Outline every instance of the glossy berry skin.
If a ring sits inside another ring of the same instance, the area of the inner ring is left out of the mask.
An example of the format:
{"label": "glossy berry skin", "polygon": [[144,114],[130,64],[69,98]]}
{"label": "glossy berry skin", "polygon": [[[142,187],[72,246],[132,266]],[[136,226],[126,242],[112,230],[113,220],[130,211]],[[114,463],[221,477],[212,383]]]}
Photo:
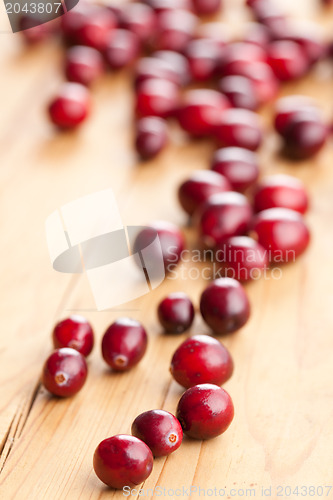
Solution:
{"label": "glossy berry skin", "polygon": [[268,48],[268,57],[267,62],[271,67],[276,77],[281,81],[290,81],[299,78],[304,75],[309,68],[309,63],[301,47],[293,41],[287,41],[283,40],[271,43]]}
{"label": "glossy berry skin", "polygon": [[54,328],[52,336],[54,348],[57,349],[65,347],[68,347],[76,350],[86,357],[91,353],[94,345],[94,335],[93,330],[89,322],[84,317],[76,315],[74,315],[57,323]]}
{"label": "glossy berry skin", "polygon": [[198,19],[195,15],[188,11],[179,9],[172,9],[161,13],[158,17],[155,39],[154,40],[154,48],[157,50],[169,50],[182,53],[185,50],[188,43],[194,36],[196,28],[198,23]]}
{"label": "glossy berry skin", "polygon": [[234,413],[234,409],[232,401],[228,393],[223,389],[215,385],[209,384],[200,384],[186,390],[178,403],[176,415],[181,424],[184,433],[191,438],[203,440],[213,438],[225,432],[233,420]]}
{"label": "glossy berry skin", "polygon": [[284,208],[271,208],[261,212],[255,217],[253,225],[253,230],[257,237],[258,241],[269,253],[269,258],[271,262],[281,263],[286,262],[292,262],[307,249],[310,239],[310,232],[301,214],[292,210]]}
{"label": "glossy berry skin", "polygon": [[264,178],[257,187],[254,196],[254,208],[256,212],[259,212],[268,209],[278,207],[287,208],[299,212],[303,214],[307,211],[309,202],[307,193],[304,184],[296,178],[291,176],[281,174]]}
{"label": "glossy berry skin", "polygon": [[208,15],[212,15],[218,13],[221,9],[222,5],[222,1],[220,0],[192,0],[193,6],[196,13],[200,16]]}
{"label": "glossy berry skin", "polygon": [[162,119],[157,117],[145,117],[138,120],[136,127],[136,135],[135,144],[136,150],[141,158],[145,160],[148,160],[156,156],[164,149],[168,142],[168,131],[166,122]]}
{"label": "glossy berry skin", "polygon": [[144,442],[150,449],[154,457],[166,456],[177,450],[182,443],[183,433],[180,423],[175,416],[168,412],[163,410],[150,410],[138,415],[133,422],[131,429],[132,434]]}
{"label": "glossy berry skin", "polygon": [[216,151],[213,156],[211,163],[212,170],[224,176],[228,180],[235,191],[243,192],[255,183],[259,176],[259,172],[258,159],[255,153],[242,148],[228,147],[230,148],[223,148]]}
{"label": "glossy berry skin", "polygon": [[206,202],[211,195],[232,190],[231,184],[226,177],[215,172],[207,170],[197,170],[185,181],[179,186],[178,193],[178,199],[183,209],[191,216],[192,216],[199,206]]}
{"label": "glossy berry skin", "polygon": [[301,114],[303,118],[304,116],[312,118],[320,118],[320,112],[314,101],[310,97],[299,95],[292,95],[281,98],[277,102],[275,108],[275,112],[274,125],[275,129],[280,135],[284,136],[288,129],[291,121],[295,116]]}
{"label": "glossy berry skin", "polygon": [[74,46],[67,51],[65,65],[65,71],[66,77],[70,82],[74,82],[89,86],[101,76],[104,72],[104,62],[100,52],[90,47],[82,46]]}
{"label": "glossy berry skin", "polygon": [[269,266],[267,251],[256,241],[252,238],[245,236],[235,236],[224,241],[218,245],[215,253],[215,257],[218,264],[220,264],[225,276],[231,278],[244,282],[260,278],[263,272]]}
{"label": "glossy berry skin", "polygon": [[120,27],[130,31],[136,35],[141,42],[147,42],[152,36],[156,27],[156,16],[154,10],[150,6],[137,2],[125,3],[122,7],[119,18]]}
{"label": "glossy berry skin", "polygon": [[124,435],[117,435],[102,441],[98,446],[95,451],[93,459],[93,466],[96,474],[101,481],[111,488],[117,489],[121,489],[126,486],[133,487],[145,481],[149,476],[153,467],[153,456],[151,451],[147,445],[142,441],[134,436]]}
{"label": "glossy berry skin", "polygon": [[74,128],[81,124],[88,116],[90,114],[91,102],[90,94],[86,87],[77,83],[64,83],[61,87],[57,94],[51,102],[49,106],[49,115],[52,122],[58,127],[62,129],[69,129]]}
{"label": "glossy berry skin", "polygon": [[220,80],[218,88],[227,98],[231,104],[232,107],[237,108],[241,108],[249,110],[254,111],[258,108],[260,104],[255,87],[253,83],[250,79],[243,76],[234,75],[225,77]]}
{"label": "glossy berry skin", "polygon": [[301,114],[295,114],[290,120],[289,125],[284,135],[285,143],[285,153],[292,158],[299,159],[304,159],[311,158],[319,152],[325,144],[327,140],[329,131],[327,126],[321,121],[323,120],[313,117],[307,117]]}
{"label": "glossy berry skin", "polygon": [[122,29],[115,29],[112,33],[112,35],[107,42],[104,54],[107,62],[111,69],[117,70],[130,65],[136,60],[140,53],[140,42],[138,36],[134,33],[128,30]]}
{"label": "glossy berry skin", "polygon": [[185,52],[189,65],[192,79],[195,81],[205,81],[211,79],[214,75],[218,66],[221,51],[219,42],[213,39],[205,38],[192,40],[188,43]]}
{"label": "glossy berry skin", "polygon": [[218,340],[206,335],[196,335],[187,339],[178,347],[173,356],[171,362],[170,371],[174,379],[181,385],[186,388],[192,387],[199,384],[214,384],[219,386],[225,383],[231,376],[233,372],[233,362],[229,352]]}
{"label": "glossy berry skin", "polygon": [[102,354],[105,361],[114,371],[122,372],[128,370],[140,362],[146,351],[148,340],[147,334],[143,326],[138,321],[127,318],[120,318],[109,326],[104,335],[102,341]]}
{"label": "glossy berry skin", "polygon": [[85,358],[81,353],[74,349],[70,348],[61,348],[52,353],[45,362],[42,374],[42,382],[45,388],[53,395],[61,397],[70,397],[77,393],[83,386],[86,380],[88,370]]}
{"label": "glossy berry skin", "polygon": [[189,297],[184,293],[180,292],[176,292],[170,294],[162,300],[159,304],[157,312],[159,321],[166,332],[171,333],[182,333],[190,328],[194,319],[194,307]]}
{"label": "glossy berry skin", "polygon": [[[136,253],[144,249],[153,242],[156,238],[158,236],[161,248],[164,267],[166,272],[170,270],[179,262],[182,253],[185,247],[185,240],[182,231],[174,224],[164,221],[157,221],[149,225],[138,234],[133,245],[134,253]],[[149,258],[151,262],[149,262],[149,273],[154,269],[155,260],[154,255],[150,255]],[[159,267],[160,252],[156,256],[156,266]]]}
{"label": "glossy berry skin", "polygon": [[224,239],[232,236],[245,234],[249,228],[252,216],[252,209],[246,197],[239,193],[233,191],[212,195],[202,206],[199,211],[198,215],[200,232],[203,243],[209,247],[213,247],[219,242]]}
{"label": "glossy berry skin", "polygon": [[137,91],[136,102],[136,113],[138,117],[155,116],[162,118],[166,118],[172,116],[178,107],[179,99],[179,91],[177,86],[170,81],[158,79],[150,79],[143,82],[139,87]]}
{"label": "glossy berry skin", "polygon": [[200,309],[203,319],[216,335],[223,335],[235,332],[245,325],[250,316],[250,306],[248,297],[244,288],[237,280],[230,278],[221,278],[212,282],[204,291],[201,296],[200,303]]}
{"label": "glossy berry skin", "polygon": [[258,115],[248,110],[235,108],[227,110],[221,115],[219,120],[215,127],[214,133],[220,145],[226,147],[239,147],[255,151],[260,147],[263,136],[261,125]]}
{"label": "glossy berry skin", "polygon": [[214,132],[217,125],[221,117],[230,106],[230,105],[226,97],[216,91],[207,89],[196,89],[188,91],[185,95],[183,102],[178,111],[177,116],[180,126],[191,135],[200,137],[210,135]]}

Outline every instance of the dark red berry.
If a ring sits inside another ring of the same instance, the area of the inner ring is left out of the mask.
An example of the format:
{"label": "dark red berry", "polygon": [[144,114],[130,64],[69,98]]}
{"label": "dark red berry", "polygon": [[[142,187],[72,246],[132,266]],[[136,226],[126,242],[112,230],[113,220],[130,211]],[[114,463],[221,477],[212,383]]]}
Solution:
{"label": "dark red berry", "polygon": [[174,62],[174,58],[170,59],[163,57],[154,55],[157,54],[173,53],[170,51],[160,51],[155,53],[152,57],[145,57],[140,59],[136,67],[135,84],[137,90],[143,82],[150,79],[166,80],[178,86],[182,85],[184,81],[184,75],[180,75],[180,69],[177,63]]}
{"label": "dark red berry", "polygon": [[310,158],[318,153],[326,143],[329,134],[328,127],[322,121],[322,120],[315,117],[308,117],[301,114],[296,114],[290,119],[288,127],[284,134],[285,144],[285,151],[288,156],[297,159],[303,159]]}
{"label": "dark red berry", "polygon": [[203,319],[216,335],[222,335],[235,332],[245,325],[250,316],[250,304],[245,290],[241,284],[236,280],[231,278],[221,278],[212,282],[204,291],[201,296],[200,303],[200,309]]}
{"label": "dark red berry", "polygon": [[135,147],[140,157],[147,160],[155,157],[164,149],[168,142],[168,131],[166,122],[162,118],[154,117],[144,117],[137,122],[136,127],[136,134]]}
{"label": "dark red berry", "polygon": [[153,467],[153,456],[151,451],[145,443],[136,437],[127,435],[116,435],[101,442],[96,449],[93,458],[93,466],[96,474],[100,480],[108,486],[115,489],[121,489],[126,486],[133,487],[141,483],[147,479],[151,472]]}
{"label": "dark red berry", "polygon": [[309,63],[300,46],[294,42],[282,40],[271,43],[268,48],[268,58],[267,60],[275,75],[280,81],[290,81],[299,78],[304,75],[309,68]]}
{"label": "dark red berry", "polygon": [[197,170],[185,181],[181,184],[178,190],[178,199],[183,209],[191,216],[192,216],[199,206],[206,202],[211,195],[232,190],[231,185],[227,178],[218,173],[207,170]]}
{"label": "dark red berry", "polygon": [[201,237],[205,245],[213,248],[219,241],[232,236],[245,234],[249,228],[252,216],[252,209],[246,197],[239,193],[235,192],[227,192],[219,194],[214,194],[205,202],[199,210],[198,217]]}
{"label": "dark red berry", "polygon": [[183,394],[178,404],[176,415],[181,424],[183,430],[186,435],[195,439],[208,439],[216,437],[226,431],[233,419],[234,413],[234,409],[232,401],[228,393],[223,389],[215,385],[209,384],[202,384],[190,388]]}
{"label": "dark red berry", "polygon": [[263,272],[269,265],[267,252],[258,242],[251,238],[246,236],[235,236],[224,241],[218,245],[215,254],[215,258],[217,262],[221,267],[225,276],[236,279],[243,282],[255,279],[259,279],[262,275]]}
{"label": "dark red berry", "polygon": [[66,54],[65,69],[66,76],[69,81],[80,83],[84,85],[89,86],[101,76],[104,72],[104,63],[100,52],[93,48],[85,46],[74,46],[68,50],[67,54]]}
{"label": "dark red berry", "polygon": [[174,114],[178,107],[179,99],[179,90],[177,86],[170,81],[158,79],[149,79],[142,82],[138,88],[136,102],[136,113],[139,117],[150,116],[157,116],[162,118],[166,118]]}
{"label": "dark red berry", "polygon": [[189,65],[192,79],[195,81],[205,81],[211,79],[214,75],[218,66],[221,50],[219,42],[211,38],[202,38],[190,41],[187,46],[185,52]]}
{"label": "dark red berry", "polygon": [[284,208],[272,208],[260,212],[254,219],[253,229],[257,237],[258,241],[268,252],[269,261],[278,263],[289,262],[293,262],[301,254],[306,250],[310,240],[310,235],[309,230],[301,214],[292,210]]}
{"label": "dark red berry", "polygon": [[72,396],[78,392],[83,386],[87,377],[87,365],[84,356],[76,350],[71,348],[62,348],[55,351],[49,356],[44,365],[42,375],[42,383],[47,390],[54,395],[61,397],[67,397]]}
{"label": "dark red berry", "polygon": [[222,5],[222,0],[192,0],[193,6],[195,11],[199,16],[204,15],[210,15],[218,13],[221,9]]}
{"label": "dark red berry", "polygon": [[213,156],[211,164],[212,170],[226,177],[235,191],[243,192],[257,181],[259,174],[258,158],[257,158],[256,154],[246,149],[230,147],[231,148],[223,148],[216,151]]}
{"label": "dark red berry", "polygon": [[138,415],[132,423],[131,431],[133,435],[145,442],[152,452],[155,457],[166,456],[177,450],[182,443],[183,433],[180,423],[175,416],[168,412],[163,410],[150,410]]}
{"label": "dark red berry", "polygon": [[62,85],[57,94],[49,106],[49,115],[53,123],[60,128],[67,129],[77,127],[86,119],[90,112],[91,104],[90,94],[86,87],[77,83],[67,83]]}
{"label": "dark red berry", "polygon": [[143,326],[138,321],[127,318],[120,318],[109,326],[104,335],[102,341],[102,354],[105,361],[114,371],[124,371],[128,370],[140,362],[146,351],[148,340],[147,334]]}
{"label": "dark red berry", "polygon": [[265,62],[266,58],[266,53],[260,46],[250,43],[238,42],[236,43],[232,43],[227,46],[221,61],[220,72],[221,76],[227,76],[241,74],[244,67],[250,66],[254,63],[261,62]]}
{"label": "dark red berry", "polygon": [[228,100],[234,108],[241,108],[249,110],[254,111],[258,108],[260,104],[254,84],[250,79],[242,76],[235,75],[233,76],[228,76],[221,79],[219,83],[219,89],[228,99]]}
{"label": "dark red berry", "polygon": [[65,347],[69,347],[79,351],[82,355],[87,356],[89,355],[93,348],[94,342],[94,335],[93,330],[89,322],[83,316],[73,315],[66,319],[61,321],[55,325],[53,332],[53,344],[56,349]]}
{"label": "dark red berry", "polygon": [[[164,50],[153,52],[152,57],[156,59],[160,59],[166,62],[169,66],[169,71],[172,70],[172,79],[170,76],[169,78],[175,83],[181,86],[188,84],[190,80],[190,70],[188,62],[185,56],[174,51]],[[168,77],[164,77],[167,79]]]}
{"label": "dark red berry", "polygon": [[143,42],[149,41],[153,36],[156,26],[156,16],[154,10],[150,6],[137,2],[133,2],[131,3],[125,3],[122,7],[119,21],[121,27],[130,31],[136,35]]}
{"label": "dark red berry", "polygon": [[228,99],[216,91],[207,89],[197,89],[195,90],[191,90],[186,93],[177,115],[180,125],[185,131],[194,136],[202,136],[211,135],[215,128],[219,122],[220,118],[230,106]]}
{"label": "dark red berry", "polygon": [[304,116],[312,118],[320,118],[320,112],[314,101],[307,96],[297,95],[289,95],[278,100],[275,107],[275,114],[274,125],[276,130],[280,135],[284,136],[289,127],[291,121],[295,116],[301,114],[303,118]]}
{"label": "dark red berry", "polygon": [[275,76],[270,66],[265,62],[255,62],[252,64],[245,64],[239,67],[237,73],[238,75],[247,77],[251,80],[255,88],[258,100],[262,104],[270,101],[275,98],[279,90],[279,82]]}
{"label": "dark red berry", "polygon": [[113,32],[106,45],[104,54],[107,62],[112,69],[119,69],[127,66],[134,62],[139,55],[140,51],[140,42],[138,36],[134,33],[128,30],[122,29],[115,29]]}
{"label": "dark red berry", "polygon": [[185,49],[188,43],[194,36],[198,21],[198,18],[193,14],[185,10],[177,9],[173,9],[162,12],[158,17],[158,19],[154,44],[155,49],[162,50],[169,50],[179,52],[183,52]]}
{"label": "dark red berry", "polygon": [[325,45],[322,39],[321,32],[318,25],[314,23],[308,22],[303,22],[298,24],[292,23],[288,28],[287,32],[283,36],[283,40],[289,40],[296,43],[303,51],[309,63],[313,64],[319,60],[325,55],[326,49]]}
{"label": "dark red berry", "polygon": [[216,124],[214,133],[219,143],[224,147],[232,146],[244,148],[253,151],[257,150],[261,144],[263,136],[262,128],[258,115],[247,109],[227,109],[220,117],[218,123]]}
{"label": "dark red berry", "polygon": [[176,292],[170,294],[161,301],[158,307],[158,318],[160,323],[166,332],[171,333],[182,333],[190,328],[194,319],[194,307],[189,297],[184,293],[180,292]]}
{"label": "dark red berry", "polygon": [[218,340],[206,335],[196,335],[187,339],[178,347],[173,356],[171,362],[170,371],[174,379],[181,385],[186,388],[192,387],[199,384],[208,384],[222,385],[230,378],[233,372],[233,362],[229,352]]}
{"label": "dark red berry", "polygon": [[254,208],[256,212],[259,212],[271,208],[279,207],[291,209],[304,214],[308,208],[308,196],[304,184],[297,178],[287,175],[280,174],[264,178],[257,187],[254,196]]}

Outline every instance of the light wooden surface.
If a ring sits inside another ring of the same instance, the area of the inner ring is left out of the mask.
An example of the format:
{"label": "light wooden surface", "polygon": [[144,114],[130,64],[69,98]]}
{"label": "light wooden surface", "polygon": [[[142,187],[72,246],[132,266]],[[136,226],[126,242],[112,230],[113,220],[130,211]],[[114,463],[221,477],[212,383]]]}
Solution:
{"label": "light wooden surface", "polygon": [[[166,219],[181,225],[187,222],[177,203],[175,194],[178,183],[195,169],[206,168],[213,145],[208,142],[191,143],[174,127],[174,143],[154,162],[139,166],[132,148],[132,96],[128,74],[109,75],[94,88],[94,116],[77,133],[57,134],[47,120],[44,107],[62,79],[60,72],[62,53],[55,42],[25,50],[18,35],[0,34],[0,84],[1,106],[0,121],[1,251],[0,351],[1,355],[0,416],[1,474],[0,499],[72,499],[123,498],[122,493],[106,490],[92,471],[92,454],[99,441],[113,434],[130,432],[130,424],[137,414],[150,408],[162,408],[174,412],[182,390],[170,377],[168,369],[172,352],[187,335],[174,337],[162,335],[156,320],[156,304],[168,291],[181,290],[188,292],[196,305],[205,281],[189,279],[186,266],[183,280],[167,281],[151,294],[110,312],[96,312],[86,277],[60,274],[52,269],[47,251],[44,226],[47,216],[66,202],[107,187],[114,189],[125,224],[143,224],[154,219]],[[271,498],[278,498],[276,486],[332,486],[333,412],[333,294],[332,290],[333,206],[333,145],[331,140],[317,158],[295,166],[278,156],[278,140],[272,131],[260,153],[262,173],[288,172],[302,179],[308,187],[312,201],[308,218],[313,238],[309,251],[294,264],[283,268],[283,279],[256,282],[248,286],[253,312],[250,323],[238,333],[222,340],[232,353],[236,372],[226,386],[235,403],[235,418],[229,430],[219,438],[204,443],[186,439],[179,450],[167,459],[155,459],[153,472],[143,488],[225,488],[225,498],[246,496],[246,489],[254,488],[256,497],[262,498],[261,487],[272,487]],[[51,348],[50,333],[54,322],[75,311],[86,315],[95,327],[97,343],[89,362],[89,376],[86,386],[75,398],[61,401],[52,399],[39,385],[40,367]],[[109,372],[101,358],[99,344],[104,330],[116,317],[129,315],[143,321],[150,335],[149,350],[140,365],[128,373],[116,375]],[[333,117],[333,63],[321,65],[304,81],[283,88],[284,93],[304,93],[316,97],[327,116]],[[280,3],[295,12],[302,10],[302,17],[320,20],[329,33],[333,20],[333,11],[318,11],[315,0],[300,0],[291,5],[286,1]],[[226,5],[226,18],[229,24],[238,28],[240,2],[231,0]],[[190,333],[209,333],[198,316]],[[325,498],[333,498],[333,488],[330,494],[324,489]],[[265,120],[270,127],[270,116],[267,110]],[[191,498],[199,498],[199,493],[192,492]],[[2,16],[1,27],[6,24]]]}

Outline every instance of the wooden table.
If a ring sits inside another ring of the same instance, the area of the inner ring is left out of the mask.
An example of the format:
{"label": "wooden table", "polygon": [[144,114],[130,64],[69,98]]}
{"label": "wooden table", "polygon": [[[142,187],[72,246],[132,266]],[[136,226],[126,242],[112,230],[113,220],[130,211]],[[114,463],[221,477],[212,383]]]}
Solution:
{"label": "wooden table", "polygon": [[[194,169],[207,168],[213,145],[208,142],[191,142],[174,126],[173,143],[155,162],[139,165],[132,147],[132,114],[133,98],[128,74],[109,75],[94,88],[94,116],[76,133],[58,134],[50,124],[45,113],[46,104],[60,83],[62,54],[56,41],[26,50],[18,35],[0,34],[1,92],[0,135],[1,159],[1,250],[0,271],[2,290],[0,306],[1,321],[0,346],[1,357],[0,418],[2,479],[0,497],[4,499],[72,499],[123,498],[122,492],[109,491],[99,482],[92,469],[92,454],[99,441],[113,434],[130,432],[131,422],[138,413],[153,408],[162,408],[174,412],[182,390],[171,378],[168,371],[171,354],[186,336],[163,336],[156,319],[156,304],[170,291],[183,290],[191,296],[196,305],[206,282],[189,278],[189,265],[183,267],[184,280],[169,280],[149,295],[111,311],[97,312],[86,276],[61,274],[52,269],[47,249],[44,225],[48,215],[67,202],[108,187],[114,190],[125,224],[144,224],[154,219],[164,219],[185,226],[186,218],[177,204],[176,187]],[[153,472],[143,488],[166,487],[165,496],[176,497],[168,489],[185,488],[184,499],[190,487],[215,488],[227,498],[262,497],[262,487],[273,498],[286,497],[296,486],[309,497],[314,490],[301,490],[302,486],[323,487],[323,497],[333,498],[326,486],[332,485],[333,411],[333,288],[332,284],[333,214],[333,147],[332,140],[316,158],[296,165],[278,156],[279,142],[272,130],[260,153],[262,174],[286,172],[304,180],[311,195],[311,209],[307,217],[312,233],[311,247],[295,264],[284,267],[282,280],[262,280],[247,286],[253,308],[251,321],[239,332],[222,340],[232,353],[235,363],[235,374],[225,386],[234,400],[235,418],[230,428],[223,436],[206,443],[185,439],[180,449],[167,459],[155,459]],[[55,321],[74,312],[85,314],[95,327],[97,344],[89,361],[89,376],[85,388],[72,399],[56,401],[40,387],[39,378],[42,364],[51,348],[50,333]],[[109,372],[101,358],[99,343],[105,328],[118,316],[129,315],[144,322],[150,337],[148,353],[138,367],[120,376]],[[302,82],[284,87],[283,93],[302,93],[314,96],[331,120],[333,105],[333,64],[323,63]],[[284,0],[286,8],[323,23],[329,34],[333,17],[333,11],[318,10],[316,0],[299,0],[292,5]],[[228,0],[225,17],[230,25],[238,27],[240,1]],[[198,314],[191,333],[209,333]],[[270,112],[263,110],[264,119],[271,130]],[[321,497],[321,489],[315,489],[315,498]],[[192,491],[191,498],[199,498],[199,492]]]}

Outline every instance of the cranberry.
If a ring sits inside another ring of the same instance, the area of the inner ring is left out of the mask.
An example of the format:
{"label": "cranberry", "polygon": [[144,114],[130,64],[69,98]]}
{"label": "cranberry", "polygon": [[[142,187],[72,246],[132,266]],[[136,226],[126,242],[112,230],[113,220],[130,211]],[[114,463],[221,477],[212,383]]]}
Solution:
{"label": "cranberry", "polygon": [[85,356],[89,355],[93,348],[94,342],[94,335],[93,330],[89,322],[84,317],[76,315],[73,315],[66,319],[61,321],[55,325],[53,332],[53,344],[56,349],[64,347],[69,347],[75,349]]}
{"label": "cranberry", "polygon": [[167,124],[163,119],[156,117],[146,117],[138,120],[136,127],[136,135],[135,146],[137,151],[141,158],[147,160],[155,157],[164,149],[168,142],[168,135]]}
{"label": "cranberry", "polygon": [[222,76],[227,76],[241,74],[240,72],[243,71],[243,68],[249,66],[254,63],[259,62],[265,62],[266,58],[266,54],[264,50],[260,47],[251,43],[238,42],[236,43],[232,43],[228,45],[222,59],[221,63],[220,72]]}
{"label": "cranberry", "polygon": [[44,365],[42,376],[42,383],[47,390],[54,395],[61,397],[68,397],[77,393],[83,386],[87,377],[87,365],[84,356],[76,350],[71,348],[62,348],[57,350],[56,350],[49,356]]}
{"label": "cranberry", "polygon": [[310,158],[319,152],[325,144],[328,137],[328,127],[323,123],[321,119],[314,117],[308,117],[297,113],[289,120],[289,125],[284,134],[285,144],[285,152],[293,158],[300,159]]}
{"label": "cranberry", "polygon": [[215,39],[203,38],[201,39],[196,39],[189,42],[186,48],[185,53],[188,60],[192,79],[196,81],[205,81],[213,77],[217,68],[221,50],[219,44]]}
{"label": "cranberry", "polygon": [[49,105],[49,114],[52,122],[60,128],[66,129],[69,128],[74,128],[81,124],[86,119],[90,112],[91,104],[90,94],[86,87],[77,83],[67,83],[62,85],[58,93]]}
{"label": "cranberry", "polygon": [[184,293],[176,292],[170,294],[161,301],[158,307],[158,319],[165,331],[171,333],[182,333],[191,327],[194,319],[194,307],[189,297]]}
{"label": "cranberry", "polygon": [[150,410],[138,415],[132,423],[131,431],[133,435],[145,442],[152,452],[155,457],[166,456],[177,450],[182,443],[183,433],[180,423],[175,416],[168,412],[163,410]]}
{"label": "cranberry", "polygon": [[254,111],[258,108],[260,104],[254,84],[250,79],[242,76],[235,75],[222,78],[219,83],[219,89],[228,99],[228,100],[234,108],[241,108],[250,110]]}
{"label": "cranberry", "polygon": [[243,38],[243,42],[248,43],[252,43],[260,47],[266,51],[269,43],[270,43],[271,39],[268,29],[263,25],[258,23],[252,22],[254,23],[247,23],[245,31]]}
{"label": "cranberry", "polygon": [[201,236],[205,244],[210,247],[214,246],[221,240],[232,236],[245,234],[248,229],[252,216],[252,209],[246,197],[239,193],[235,192],[226,192],[219,194],[214,194],[201,207],[198,214]]}
{"label": "cranberry", "polygon": [[198,89],[194,90],[190,90],[185,94],[183,102],[178,111],[177,117],[182,128],[187,132],[195,136],[203,136],[210,135],[214,130],[220,118],[229,107],[230,105],[227,99],[217,91],[205,89]]}
{"label": "cranberry", "polygon": [[104,64],[102,56],[97,50],[90,47],[82,46],[74,46],[68,50],[66,55],[65,70],[66,76],[69,81],[80,83],[84,85],[89,86],[103,74],[104,70]]}
{"label": "cranberry", "polygon": [[231,191],[231,185],[227,178],[217,173],[207,170],[198,170],[193,173],[190,178],[189,178],[180,185],[178,192],[178,198],[183,209],[191,216],[192,216],[199,206],[206,201],[211,195],[227,191]]}
{"label": "cranberry", "polygon": [[252,64],[245,64],[238,68],[237,74],[249,78],[252,82],[256,91],[257,97],[261,104],[268,102],[275,98],[278,92],[279,88],[279,83],[272,70],[270,66],[265,62],[255,62]]}
{"label": "cranberry", "polygon": [[298,256],[304,252],[308,245],[310,240],[310,235],[309,230],[304,221],[302,215],[295,211],[284,208],[272,208],[260,212],[254,219],[253,229],[257,236],[259,242],[269,253],[269,260],[273,262],[293,262]]}
{"label": "cranberry", "polygon": [[224,271],[225,276],[236,279],[240,281],[248,281],[252,279],[259,279],[262,274],[262,271],[268,267],[268,261],[267,252],[260,244],[250,237],[244,236],[235,236],[224,241],[217,247],[215,255],[216,256],[216,260],[221,266]]}
{"label": "cranberry", "polygon": [[109,65],[113,69],[119,69],[127,66],[134,62],[139,55],[140,51],[140,43],[136,34],[124,29],[115,29],[107,43],[105,51],[105,58]]}
{"label": "cranberry", "polygon": [[259,174],[258,160],[256,154],[246,149],[230,147],[231,148],[223,148],[216,151],[213,156],[211,164],[212,170],[226,177],[235,191],[243,192],[257,181]]}
{"label": "cranberry", "polygon": [[219,12],[222,6],[222,1],[220,0],[192,0],[193,6],[195,11],[199,16],[204,15],[210,15],[215,14]]}
{"label": "cranberry", "polygon": [[263,137],[261,123],[257,114],[247,109],[227,109],[220,117],[218,122],[215,127],[215,135],[218,141],[224,147],[233,146],[244,148],[253,151],[257,150],[261,144]]}
{"label": "cranberry", "polygon": [[[152,79],[156,79],[167,80],[178,86],[180,86],[184,81],[184,75],[181,75],[179,69],[180,69],[178,65],[174,64],[174,60],[170,59],[169,61],[166,57],[146,57],[139,60],[136,68],[135,83],[135,87],[139,88],[142,83],[147,80]],[[168,52],[170,54],[171,51],[161,51],[157,54]]]}
{"label": "cranberry", "polygon": [[257,20],[268,28],[270,33],[274,37],[279,36],[283,37],[283,34],[287,31],[289,26],[287,17],[280,11],[279,7],[275,3],[265,0],[260,1],[256,2],[252,6]]}
{"label": "cranberry", "polygon": [[142,3],[136,2],[128,3],[123,6],[121,10],[120,17],[120,26],[130,31],[136,35],[143,42],[147,42],[152,36],[154,32],[156,25],[156,17],[153,9],[149,6]]}
{"label": "cranberry", "polygon": [[98,446],[95,451],[93,459],[93,466],[96,474],[100,480],[111,488],[122,489],[126,486],[132,487],[141,483],[149,477],[153,467],[153,456],[151,451],[145,443],[136,437],[127,435],[117,435],[102,441]]}
{"label": "cranberry", "polygon": [[283,34],[283,39],[292,41],[299,45],[306,57],[309,63],[313,64],[323,57],[325,55],[326,49],[325,45],[322,40],[321,33],[318,29],[318,25],[314,23],[306,22],[308,23],[297,24],[293,23],[293,24],[289,26],[287,32]]}
{"label": "cranberry", "polygon": [[158,16],[158,20],[154,45],[156,49],[165,50],[172,50],[178,52],[183,52],[185,49],[189,41],[193,38],[198,21],[197,17],[193,14],[185,10],[175,9],[163,12]]}
{"label": "cranberry", "polygon": [[308,61],[299,45],[291,41],[277,41],[272,43],[271,43],[268,49],[268,62],[277,78],[282,81],[287,81],[297,79],[304,75],[309,68]]}
{"label": "cranberry", "polygon": [[136,113],[139,117],[150,116],[157,116],[162,118],[166,118],[173,115],[178,107],[179,99],[179,89],[175,84],[167,80],[155,79],[150,79],[143,82],[139,87],[137,92],[136,109]]}
{"label": "cranberry", "polygon": [[284,136],[290,124],[291,119],[297,114],[299,114],[316,117],[320,117],[319,111],[316,105],[312,99],[306,96],[298,95],[289,95],[278,100],[275,109],[275,114],[274,125],[276,130],[280,135]]}
{"label": "cranberry", "polygon": [[164,61],[169,64],[172,69],[173,74],[172,81],[177,84],[181,86],[188,84],[190,80],[190,70],[189,65],[187,59],[183,55],[173,51],[163,50],[153,52],[152,56],[155,58],[160,59]]}
{"label": "cranberry", "polygon": [[254,207],[256,212],[258,212],[271,208],[279,207],[292,209],[303,214],[308,210],[308,197],[303,183],[295,177],[279,174],[264,178],[257,187],[254,197]]}
{"label": "cranberry", "polygon": [[233,362],[228,350],[216,339],[205,335],[196,335],[187,339],[178,347],[173,356],[171,362],[170,371],[174,379],[181,385],[186,388],[192,387],[199,384],[208,384],[222,385],[230,378],[233,372]]}
{"label": "cranberry", "polygon": [[69,42],[80,45],[86,45],[102,51],[106,46],[111,33],[116,26],[116,19],[112,12],[105,7],[87,3],[83,3],[78,6],[61,17],[62,29],[64,35]]}
{"label": "cranberry", "polygon": [[[183,251],[185,247],[185,240],[183,234],[179,228],[173,224],[163,221],[158,221],[151,224],[141,231],[140,231],[135,240],[134,245],[134,253],[140,252],[153,242],[158,235],[165,270],[168,271],[179,262]],[[156,252],[156,256],[150,254],[148,258],[149,274],[154,272],[154,267],[159,268],[160,260],[160,252]]]}
{"label": "cranberry", "polygon": [[216,437],[225,432],[231,423],[234,415],[234,409],[232,401],[228,393],[223,389],[215,385],[209,384],[200,384],[186,390],[179,401],[176,414],[185,434],[190,437],[196,439],[208,439]]}

